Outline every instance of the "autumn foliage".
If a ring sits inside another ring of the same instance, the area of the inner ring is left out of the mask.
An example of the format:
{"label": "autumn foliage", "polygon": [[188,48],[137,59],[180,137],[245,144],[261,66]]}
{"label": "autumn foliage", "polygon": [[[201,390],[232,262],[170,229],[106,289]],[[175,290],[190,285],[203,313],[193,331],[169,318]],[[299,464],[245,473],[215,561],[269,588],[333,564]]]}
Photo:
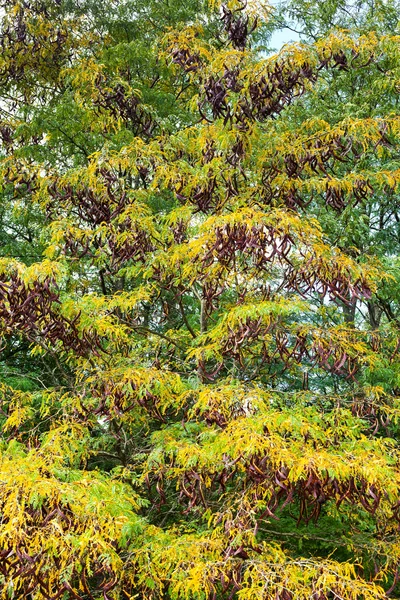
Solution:
{"label": "autumn foliage", "polygon": [[[35,600],[331,600],[379,600],[400,595],[400,428],[400,273],[399,144],[400,40],[397,2],[286,1],[274,9],[265,3],[131,0],[1,0],[0,63],[0,426],[0,598]],[[300,40],[271,52],[271,33],[288,25],[300,30]]]}

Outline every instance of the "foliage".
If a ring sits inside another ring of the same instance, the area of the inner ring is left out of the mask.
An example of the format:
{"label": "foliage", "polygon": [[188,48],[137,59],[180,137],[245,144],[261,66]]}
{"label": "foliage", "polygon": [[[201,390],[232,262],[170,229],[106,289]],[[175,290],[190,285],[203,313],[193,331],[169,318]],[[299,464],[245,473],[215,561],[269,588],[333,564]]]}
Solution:
{"label": "foliage", "polygon": [[[1,196],[0,223],[0,430],[0,598],[101,600],[144,599],[376,600],[399,595],[400,452],[398,443],[400,408],[400,280],[399,143],[400,39],[397,2],[287,0],[274,9],[263,2],[230,2],[111,0],[2,0],[0,79]],[[298,27],[301,40],[272,53],[269,48],[271,32],[285,25]]]}

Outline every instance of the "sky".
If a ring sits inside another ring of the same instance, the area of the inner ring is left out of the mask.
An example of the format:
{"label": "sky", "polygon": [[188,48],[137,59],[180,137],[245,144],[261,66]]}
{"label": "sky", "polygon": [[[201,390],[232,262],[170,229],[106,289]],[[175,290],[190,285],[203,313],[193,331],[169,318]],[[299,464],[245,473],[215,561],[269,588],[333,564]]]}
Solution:
{"label": "sky", "polygon": [[281,30],[276,31],[272,36],[270,43],[271,48],[278,50],[286,43],[299,41],[299,35],[286,28]]}
{"label": "sky", "polygon": [[[284,44],[299,41],[299,35],[295,32],[287,28],[283,28],[274,32],[270,41],[269,46],[275,51],[279,51]],[[248,0],[248,6],[253,10],[254,14],[260,13],[263,14],[265,10],[267,15],[271,7],[277,7],[281,2],[281,0]]]}

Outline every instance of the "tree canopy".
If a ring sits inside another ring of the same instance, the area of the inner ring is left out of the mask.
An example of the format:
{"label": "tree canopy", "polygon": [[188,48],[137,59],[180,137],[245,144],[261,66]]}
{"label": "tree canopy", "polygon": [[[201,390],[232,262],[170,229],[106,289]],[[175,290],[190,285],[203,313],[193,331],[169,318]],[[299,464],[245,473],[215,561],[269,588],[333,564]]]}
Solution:
{"label": "tree canopy", "polygon": [[[286,0],[273,7],[262,1],[226,0],[1,0],[0,57],[0,598],[35,600],[331,600],[377,600],[400,596],[400,258],[400,114],[400,6],[397,0],[324,1]],[[272,49],[273,32],[285,27],[296,30],[299,41]]]}

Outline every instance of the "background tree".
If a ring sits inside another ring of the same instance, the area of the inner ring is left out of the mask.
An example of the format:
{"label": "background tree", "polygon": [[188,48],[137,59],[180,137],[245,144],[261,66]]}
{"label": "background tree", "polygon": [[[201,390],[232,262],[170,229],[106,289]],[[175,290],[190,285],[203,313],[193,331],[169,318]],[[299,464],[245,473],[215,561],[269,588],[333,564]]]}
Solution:
{"label": "background tree", "polygon": [[[9,0],[3,3],[0,70],[2,162],[0,321],[2,339],[1,382],[0,594],[5,598],[149,599],[379,599],[398,595],[400,548],[397,538],[400,517],[398,424],[399,410],[399,134],[398,98],[400,58],[396,3],[286,2],[273,11],[262,3],[106,1]],[[267,52],[271,31],[293,21],[303,40],[272,54]]]}

